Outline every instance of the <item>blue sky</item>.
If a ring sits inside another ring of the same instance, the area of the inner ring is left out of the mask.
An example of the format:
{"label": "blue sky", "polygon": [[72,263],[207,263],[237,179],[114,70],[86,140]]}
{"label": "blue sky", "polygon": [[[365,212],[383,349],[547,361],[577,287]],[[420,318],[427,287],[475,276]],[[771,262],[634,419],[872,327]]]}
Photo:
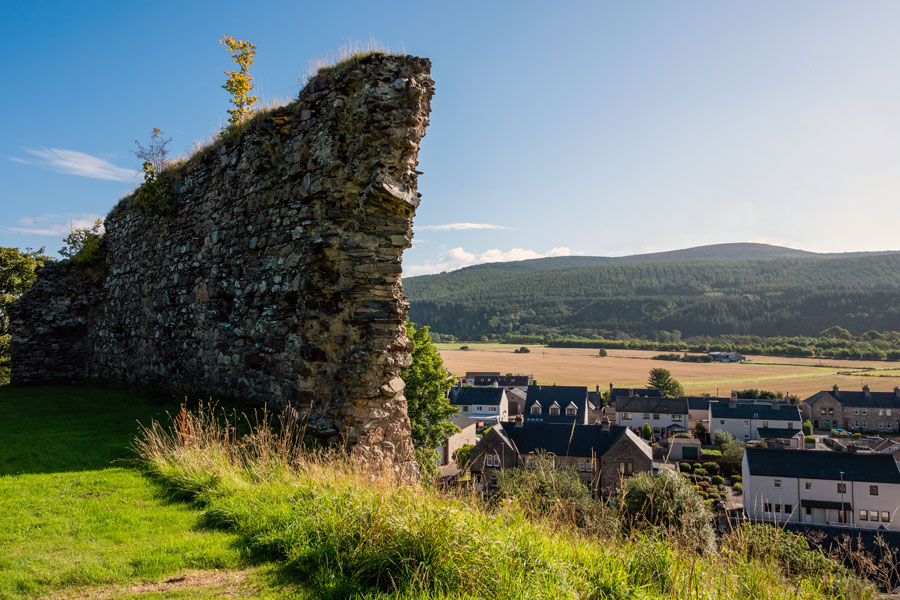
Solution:
{"label": "blue sky", "polygon": [[375,38],[388,47],[431,58],[436,87],[431,124],[420,154],[422,204],[415,220],[415,246],[403,257],[406,275],[453,269],[476,262],[566,254],[619,255],[723,242],[759,241],[818,251],[900,250],[896,234],[900,200],[900,3],[807,1],[705,2],[342,2],[43,2],[7,0],[0,5],[0,41],[6,81],[0,118],[0,246],[59,248],[64,233],[104,214],[138,182],[134,140],[146,141],[155,126],[173,138],[170,150],[179,155],[217,131],[226,119],[227,93],[220,88],[231,61],[218,41],[225,33],[256,43],[256,92],[265,99],[295,98],[309,63],[352,41]]}

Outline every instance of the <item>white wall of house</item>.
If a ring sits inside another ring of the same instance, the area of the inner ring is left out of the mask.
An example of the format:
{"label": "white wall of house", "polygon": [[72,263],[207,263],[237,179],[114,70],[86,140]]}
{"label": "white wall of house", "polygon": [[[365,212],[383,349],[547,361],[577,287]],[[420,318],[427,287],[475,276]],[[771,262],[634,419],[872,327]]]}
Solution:
{"label": "white wall of house", "polygon": [[[846,491],[842,496],[839,489],[840,481],[830,480],[760,476],[750,475],[746,457],[743,466],[743,488],[744,510],[751,519],[770,522],[783,522],[787,521],[827,525],[846,525],[863,529],[876,529],[883,525],[889,530],[900,531],[900,484],[845,481]],[[850,504],[850,509],[842,523],[838,509],[812,508],[808,510],[801,506],[803,500],[814,500]],[[877,486],[877,494],[873,496],[871,486]],[[877,521],[872,519],[873,513],[877,513]]]}
{"label": "white wall of house", "polygon": [[642,428],[645,423],[649,424],[653,430],[654,435],[664,435],[666,430],[670,425],[677,424],[681,426],[686,430],[689,428],[689,419],[687,414],[655,413],[631,412],[622,412],[616,411],[616,424],[633,428]]}
{"label": "white wall of house", "polygon": [[785,420],[774,420],[760,419],[712,418],[711,411],[709,412],[709,425],[711,434],[718,430],[722,430],[732,434],[739,440],[759,440],[758,429],[762,427],[775,428],[801,429],[803,423],[798,420],[791,421]]}

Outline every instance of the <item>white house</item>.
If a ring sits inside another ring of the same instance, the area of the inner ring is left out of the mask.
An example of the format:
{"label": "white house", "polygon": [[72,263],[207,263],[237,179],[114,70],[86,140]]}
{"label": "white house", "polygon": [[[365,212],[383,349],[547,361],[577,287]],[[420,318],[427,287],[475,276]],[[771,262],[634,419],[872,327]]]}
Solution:
{"label": "white house", "polygon": [[742,468],[744,511],[752,520],[767,522],[790,522],[827,525],[838,525],[864,529],[882,529],[900,531],[900,470],[891,454],[842,452],[811,450],[803,451],[749,447],[745,451]]}
{"label": "white house", "polygon": [[621,397],[617,400],[615,411],[617,425],[633,428],[642,428],[645,424],[649,424],[655,437],[667,437],[679,432],[686,432],[689,427],[689,402],[687,398],[633,397]]}
{"label": "white house", "polygon": [[710,435],[719,429],[732,434],[740,441],[759,440],[759,429],[798,429],[803,425],[799,407],[790,403],[748,402],[740,402],[733,399],[727,402],[711,402],[709,406],[709,419]]}
{"label": "white house", "polygon": [[504,421],[508,419],[509,404],[505,389],[497,387],[453,387],[450,392],[449,399],[451,404],[460,410],[459,414],[472,420],[491,421]]}

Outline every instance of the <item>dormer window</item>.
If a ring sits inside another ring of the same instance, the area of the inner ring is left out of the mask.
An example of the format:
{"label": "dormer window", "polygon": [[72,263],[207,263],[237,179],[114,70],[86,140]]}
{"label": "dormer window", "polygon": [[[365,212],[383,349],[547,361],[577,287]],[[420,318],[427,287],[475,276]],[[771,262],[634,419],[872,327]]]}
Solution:
{"label": "dormer window", "polygon": [[532,406],[530,410],[530,411],[532,415],[539,415],[542,413],[542,409],[541,405],[537,402],[535,402]]}
{"label": "dormer window", "polygon": [[550,406],[549,410],[549,414],[553,416],[558,416],[560,413],[560,408],[558,403],[556,402],[555,402]]}
{"label": "dormer window", "polygon": [[571,404],[567,406],[566,411],[566,415],[569,416],[576,416],[577,414],[577,407],[573,404],[575,403],[569,403]]}

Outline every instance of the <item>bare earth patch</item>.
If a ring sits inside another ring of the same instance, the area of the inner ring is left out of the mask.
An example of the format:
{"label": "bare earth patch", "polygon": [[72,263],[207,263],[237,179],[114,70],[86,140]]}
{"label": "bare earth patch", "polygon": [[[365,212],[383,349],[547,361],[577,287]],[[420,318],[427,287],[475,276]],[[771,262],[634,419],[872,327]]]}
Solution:
{"label": "bare earth patch", "polygon": [[213,592],[217,598],[234,598],[243,597],[250,591],[245,583],[248,577],[254,573],[256,569],[244,569],[240,570],[199,570],[189,571],[163,581],[128,585],[113,585],[87,588],[62,590],[46,596],[46,600],[103,600],[119,598],[126,596],[138,596],[146,594],[164,594],[172,592],[183,592],[189,590],[204,590],[204,597]]}

